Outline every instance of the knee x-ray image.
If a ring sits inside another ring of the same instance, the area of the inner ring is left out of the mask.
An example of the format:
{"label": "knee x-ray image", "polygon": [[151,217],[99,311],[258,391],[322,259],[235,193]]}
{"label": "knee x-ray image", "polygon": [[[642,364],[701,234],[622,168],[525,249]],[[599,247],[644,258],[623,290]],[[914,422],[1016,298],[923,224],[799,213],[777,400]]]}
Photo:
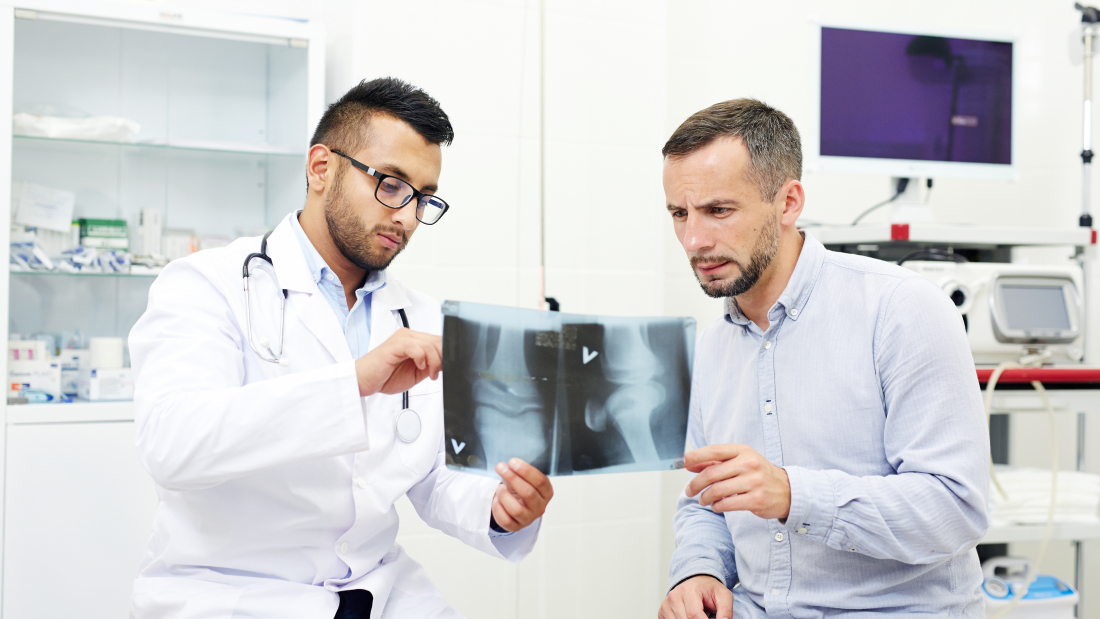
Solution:
{"label": "knee x-ray image", "polygon": [[577,315],[448,301],[443,306],[443,384],[448,467],[495,477],[494,465],[519,456],[550,476],[673,469],[682,466],[686,438],[695,320],[688,318],[644,318]]}

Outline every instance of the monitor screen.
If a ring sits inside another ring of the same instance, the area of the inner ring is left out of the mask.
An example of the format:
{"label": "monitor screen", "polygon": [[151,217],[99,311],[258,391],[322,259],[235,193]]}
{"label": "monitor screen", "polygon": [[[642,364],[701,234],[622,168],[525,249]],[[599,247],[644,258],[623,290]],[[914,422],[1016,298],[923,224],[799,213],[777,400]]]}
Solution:
{"label": "monitor screen", "polygon": [[1012,91],[1013,45],[1008,42],[821,27],[820,108],[820,156],[826,156],[990,164],[1011,164]]}
{"label": "monitor screen", "polygon": [[1010,329],[1027,331],[1041,329],[1052,329],[1069,330],[1071,326],[1062,286],[1044,286],[1002,285],[1001,291],[1007,322]]}

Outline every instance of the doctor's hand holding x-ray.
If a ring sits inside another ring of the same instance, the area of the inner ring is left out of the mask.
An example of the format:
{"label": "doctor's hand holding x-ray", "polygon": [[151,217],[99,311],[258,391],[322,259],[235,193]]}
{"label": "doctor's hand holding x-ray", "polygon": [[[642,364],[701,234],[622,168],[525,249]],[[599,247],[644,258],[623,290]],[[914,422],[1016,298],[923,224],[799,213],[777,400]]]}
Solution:
{"label": "doctor's hand holding x-ray", "polygon": [[[436,380],[440,374],[442,354],[441,337],[402,328],[371,352],[356,361],[356,370],[361,396],[368,396],[375,393],[396,394],[406,391],[424,379]],[[543,514],[554,493],[549,479],[539,470],[518,458],[511,458],[508,463],[499,463],[495,469],[503,480],[495,493],[491,510],[495,524],[509,532],[518,531],[528,526]]]}

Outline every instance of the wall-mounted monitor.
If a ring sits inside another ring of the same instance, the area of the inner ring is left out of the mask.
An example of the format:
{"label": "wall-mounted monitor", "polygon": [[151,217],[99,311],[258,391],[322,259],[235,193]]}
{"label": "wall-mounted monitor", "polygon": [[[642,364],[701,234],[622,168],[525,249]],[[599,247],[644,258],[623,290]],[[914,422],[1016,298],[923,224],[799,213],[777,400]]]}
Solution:
{"label": "wall-mounted monitor", "polygon": [[878,173],[901,177],[933,177],[1014,178],[1014,44],[1009,38],[975,38],[935,32],[918,32],[819,25],[816,29],[813,112],[816,116],[807,133],[807,165],[812,170]]}

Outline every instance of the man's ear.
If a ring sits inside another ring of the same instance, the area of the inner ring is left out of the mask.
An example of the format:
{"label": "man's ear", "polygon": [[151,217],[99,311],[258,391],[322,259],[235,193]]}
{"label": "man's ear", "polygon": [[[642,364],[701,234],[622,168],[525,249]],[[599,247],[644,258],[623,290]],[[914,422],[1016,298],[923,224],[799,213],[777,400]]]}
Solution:
{"label": "man's ear", "polygon": [[322,144],[318,144],[311,147],[307,154],[307,182],[310,190],[319,193],[323,192],[327,182],[329,180],[330,166],[333,156],[328,147]]}
{"label": "man's ear", "polygon": [[794,226],[801,214],[803,209],[805,198],[804,188],[799,180],[791,179],[786,182],[780,190],[778,197],[782,196],[783,201],[783,209],[781,217],[781,224],[784,226]]}

